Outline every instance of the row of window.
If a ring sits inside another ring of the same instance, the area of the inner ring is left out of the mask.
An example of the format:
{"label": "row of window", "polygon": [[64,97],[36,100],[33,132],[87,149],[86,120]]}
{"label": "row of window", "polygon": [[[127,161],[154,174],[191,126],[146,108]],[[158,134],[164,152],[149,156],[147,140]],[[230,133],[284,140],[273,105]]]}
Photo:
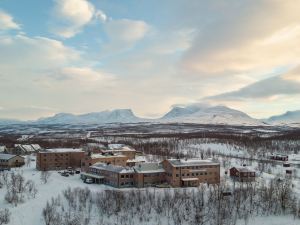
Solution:
{"label": "row of window", "polygon": [[121,178],[133,178],[133,174],[129,174],[123,175],[122,173]]}
{"label": "row of window", "polygon": [[217,168],[220,166],[216,165],[206,165],[204,166],[192,166],[180,167],[176,167],[177,170],[179,170],[179,168],[184,169],[196,169],[211,168]]}

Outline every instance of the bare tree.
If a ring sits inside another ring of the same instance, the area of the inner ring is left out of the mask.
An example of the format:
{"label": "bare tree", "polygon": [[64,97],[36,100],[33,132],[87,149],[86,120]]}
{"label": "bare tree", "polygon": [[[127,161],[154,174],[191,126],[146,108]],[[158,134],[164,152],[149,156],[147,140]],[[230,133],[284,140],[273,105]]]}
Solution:
{"label": "bare tree", "polygon": [[2,210],[1,208],[0,213],[0,225],[7,224],[10,222],[10,218],[11,214],[8,209],[4,209]]}
{"label": "bare tree", "polygon": [[42,171],[40,177],[41,181],[45,184],[47,183],[51,175],[52,174],[48,171]]}

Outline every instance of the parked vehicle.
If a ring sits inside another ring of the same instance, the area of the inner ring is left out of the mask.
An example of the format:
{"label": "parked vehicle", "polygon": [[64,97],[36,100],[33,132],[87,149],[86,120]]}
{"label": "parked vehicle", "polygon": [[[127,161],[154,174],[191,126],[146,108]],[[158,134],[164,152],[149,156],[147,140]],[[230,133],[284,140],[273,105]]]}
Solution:
{"label": "parked vehicle", "polygon": [[86,178],[84,182],[84,183],[91,184],[95,182],[90,178]]}
{"label": "parked vehicle", "polygon": [[80,170],[76,170],[75,172],[76,174],[80,174]]}

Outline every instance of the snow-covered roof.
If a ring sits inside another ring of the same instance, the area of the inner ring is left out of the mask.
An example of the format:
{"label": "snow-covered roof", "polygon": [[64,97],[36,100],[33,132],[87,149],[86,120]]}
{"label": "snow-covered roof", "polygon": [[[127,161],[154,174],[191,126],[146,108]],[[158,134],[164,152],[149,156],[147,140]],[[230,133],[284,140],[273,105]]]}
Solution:
{"label": "snow-covered roof", "polygon": [[7,154],[0,154],[0,159],[4,160],[8,160],[16,156],[17,155]]}
{"label": "snow-covered roof", "polygon": [[0,153],[5,151],[6,147],[7,146],[0,146]]}
{"label": "snow-covered roof", "polygon": [[110,164],[102,163],[97,163],[93,165],[90,168],[105,170],[118,173],[134,173],[134,170],[132,168],[120,166]]}
{"label": "snow-covered roof", "polygon": [[242,167],[236,166],[233,168],[235,168],[240,172],[255,172],[255,171],[247,167]]}
{"label": "snow-covered roof", "polygon": [[45,152],[54,153],[58,153],[73,152],[83,152],[81,148],[55,148],[51,149],[45,149]]}
{"label": "snow-covered roof", "polygon": [[204,160],[197,158],[193,158],[191,159],[168,159],[169,162],[175,167],[189,166],[193,166],[210,165],[221,165],[218,163],[214,162],[210,160]]}
{"label": "snow-covered roof", "polygon": [[137,173],[158,173],[165,172],[165,171],[161,163],[153,162],[149,163],[140,163],[135,166],[134,169]]}
{"label": "snow-covered roof", "polygon": [[108,147],[108,149],[102,151],[105,152],[121,151],[136,151],[136,150],[129,146],[122,144],[109,144]]}
{"label": "snow-covered roof", "polygon": [[41,150],[41,149],[40,145],[36,144],[30,144],[26,145],[20,144],[15,144],[15,147],[21,148],[24,152],[34,152],[40,150]]}
{"label": "snow-covered roof", "polygon": [[92,153],[91,158],[95,159],[98,158],[114,158],[118,157],[120,158],[127,157],[127,156],[120,154],[117,155],[113,154],[115,155],[105,154],[93,154]]}
{"label": "snow-covered roof", "polygon": [[144,156],[137,156],[133,159],[128,159],[127,162],[136,162],[134,163],[142,162],[146,162],[146,160]]}

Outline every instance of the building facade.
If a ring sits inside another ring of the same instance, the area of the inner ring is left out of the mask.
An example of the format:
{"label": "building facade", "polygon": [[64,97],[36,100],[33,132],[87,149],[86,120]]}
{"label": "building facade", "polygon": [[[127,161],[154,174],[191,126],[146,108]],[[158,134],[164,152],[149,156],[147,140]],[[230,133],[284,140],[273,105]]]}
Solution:
{"label": "building facade", "polygon": [[207,160],[192,159],[186,160],[168,159],[158,163],[139,163],[133,167],[127,167],[101,163],[90,166],[87,172],[82,174],[82,179],[91,178],[97,183],[108,184],[115,187],[127,187],[132,186],[141,188],[145,187],[163,185],[168,185],[174,187],[189,187],[198,186],[202,183],[213,184],[218,184],[220,181],[220,164]]}
{"label": "building facade", "polygon": [[89,153],[82,158],[81,165],[81,170],[83,171],[87,171],[89,167],[97,163],[104,163],[109,164],[122,166],[126,166],[128,158],[127,156],[123,155],[117,155],[109,153],[107,153],[93,154]]}
{"label": "building facade", "polygon": [[25,164],[24,162],[24,158],[20,156],[16,155],[8,154],[0,154],[0,168],[8,168],[19,167]]}
{"label": "building facade", "polygon": [[220,163],[215,163],[209,160],[193,159],[171,159],[169,160],[165,160],[162,162],[166,173],[166,179],[169,184],[174,187],[180,187],[199,186],[200,183],[216,184],[220,182]]}
{"label": "building facade", "polygon": [[36,160],[36,167],[37,169],[42,171],[53,170],[61,170],[66,169],[69,167],[76,168],[80,168],[81,166],[81,159],[83,159],[85,155],[85,152],[80,149],[70,149],[67,148],[63,149],[48,149],[37,153]]}
{"label": "building facade", "polygon": [[255,177],[256,177],[255,171],[253,171],[245,167],[232,167],[230,170],[230,176],[235,180],[233,181],[244,182],[250,182],[255,181]]}

